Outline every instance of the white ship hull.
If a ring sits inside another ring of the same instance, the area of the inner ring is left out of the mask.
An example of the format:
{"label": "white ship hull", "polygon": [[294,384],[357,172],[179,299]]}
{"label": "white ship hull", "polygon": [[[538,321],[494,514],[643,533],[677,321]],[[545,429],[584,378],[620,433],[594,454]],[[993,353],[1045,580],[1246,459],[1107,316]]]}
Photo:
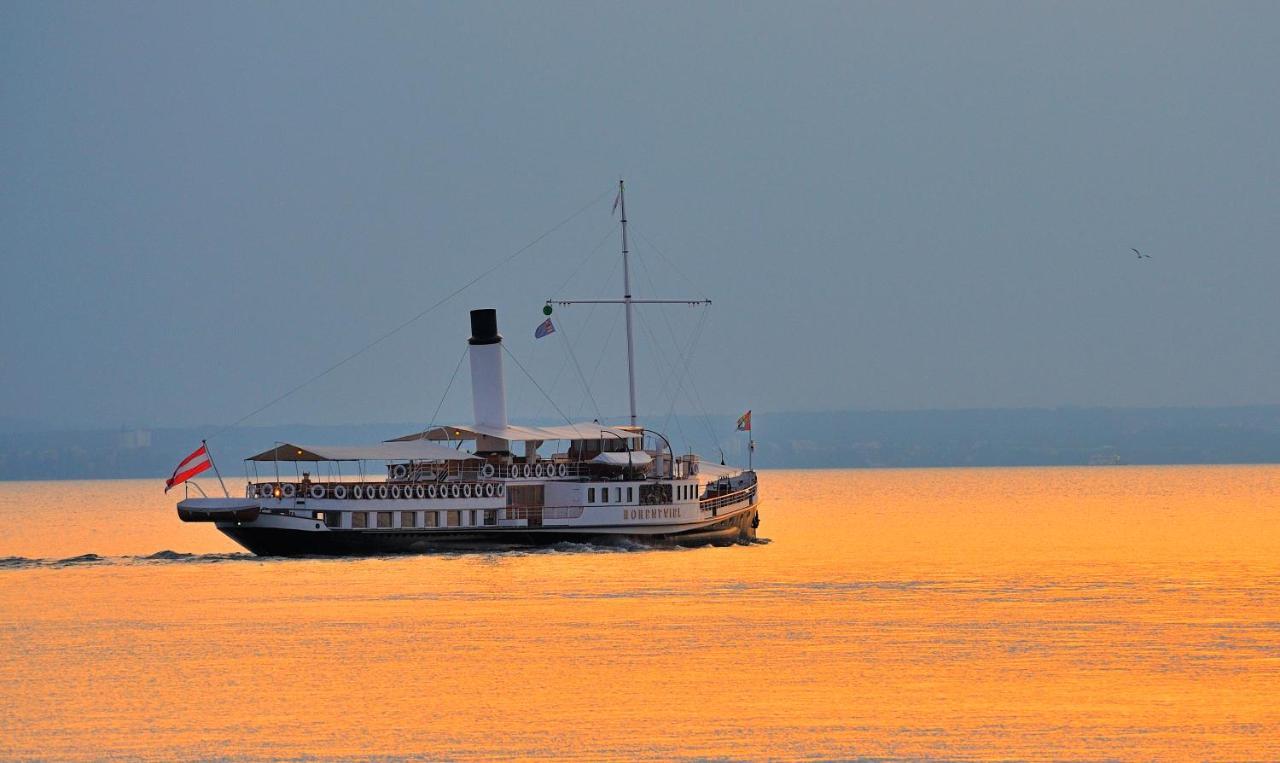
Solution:
{"label": "white ship hull", "polygon": [[[616,543],[629,541],[655,545],[725,545],[753,540],[758,522],[756,485],[753,478],[749,487],[713,498],[684,500],[665,504],[622,504],[509,506],[505,497],[424,500],[413,498],[360,500],[306,499],[186,499],[178,505],[189,521],[207,521],[255,554],[286,556],[331,555],[351,556],[425,552],[430,550],[536,546],[565,542]],[[583,483],[550,483],[541,484],[547,494],[584,488]],[[627,495],[626,484],[607,486],[621,496]]]}

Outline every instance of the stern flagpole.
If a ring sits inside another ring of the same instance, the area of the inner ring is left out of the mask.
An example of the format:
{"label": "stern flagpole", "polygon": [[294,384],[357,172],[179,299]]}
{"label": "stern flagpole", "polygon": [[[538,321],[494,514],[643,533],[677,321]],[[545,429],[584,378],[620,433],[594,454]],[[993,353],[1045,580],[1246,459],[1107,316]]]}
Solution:
{"label": "stern flagpole", "polygon": [[224,492],[225,497],[229,498],[229,492],[227,489],[214,460],[212,454],[207,445],[207,441],[202,440],[202,446],[204,447],[212,467]]}

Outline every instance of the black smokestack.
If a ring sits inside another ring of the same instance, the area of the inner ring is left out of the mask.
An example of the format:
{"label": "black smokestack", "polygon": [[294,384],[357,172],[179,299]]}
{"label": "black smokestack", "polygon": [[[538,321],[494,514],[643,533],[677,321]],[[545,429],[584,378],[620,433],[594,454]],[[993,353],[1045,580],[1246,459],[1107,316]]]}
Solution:
{"label": "black smokestack", "polygon": [[481,345],[496,344],[501,342],[501,337],[498,332],[497,328],[496,309],[476,309],[470,311],[471,333],[472,335],[469,340],[469,345]]}

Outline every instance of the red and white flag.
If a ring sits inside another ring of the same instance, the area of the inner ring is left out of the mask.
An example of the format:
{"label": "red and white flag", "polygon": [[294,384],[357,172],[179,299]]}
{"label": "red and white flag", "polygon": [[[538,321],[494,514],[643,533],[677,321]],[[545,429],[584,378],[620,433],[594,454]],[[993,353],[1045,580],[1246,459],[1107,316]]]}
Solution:
{"label": "red and white flag", "polygon": [[207,450],[207,446],[202,442],[201,446],[182,461],[175,469],[172,475],[166,482],[165,493],[174,486],[182,483],[202,472],[211,468],[212,463]]}
{"label": "red and white flag", "polygon": [[736,431],[751,431],[751,411],[749,410],[737,419]]}

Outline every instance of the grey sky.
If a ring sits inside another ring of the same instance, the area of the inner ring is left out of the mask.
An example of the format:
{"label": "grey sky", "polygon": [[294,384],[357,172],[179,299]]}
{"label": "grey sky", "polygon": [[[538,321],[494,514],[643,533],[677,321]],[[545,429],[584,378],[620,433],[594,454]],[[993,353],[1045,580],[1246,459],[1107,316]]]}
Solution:
{"label": "grey sky", "polygon": [[[607,188],[624,173],[638,250],[637,294],[699,294],[715,299],[692,366],[711,411],[1067,405],[1188,405],[1280,402],[1278,236],[1280,228],[1280,6],[1274,3],[588,4],[7,3],[0,6],[0,416],[109,426],[230,422],[382,334],[603,193],[596,206],[503,270],[361,358],[254,419],[253,423],[427,419],[463,352],[468,307],[495,306],[510,347],[569,414],[592,414],[560,341],[568,334],[586,375],[602,360],[595,392],[605,414],[625,412],[620,330],[610,309],[563,308],[563,333],[534,344],[542,300],[572,276],[565,292],[590,297],[620,290]],[[666,414],[650,337],[686,336],[699,322],[692,308],[646,309],[640,330],[644,411]],[[513,418],[555,414],[515,368],[508,367]],[[469,417],[465,363],[443,415]],[[669,273],[654,243],[692,280]]]}

